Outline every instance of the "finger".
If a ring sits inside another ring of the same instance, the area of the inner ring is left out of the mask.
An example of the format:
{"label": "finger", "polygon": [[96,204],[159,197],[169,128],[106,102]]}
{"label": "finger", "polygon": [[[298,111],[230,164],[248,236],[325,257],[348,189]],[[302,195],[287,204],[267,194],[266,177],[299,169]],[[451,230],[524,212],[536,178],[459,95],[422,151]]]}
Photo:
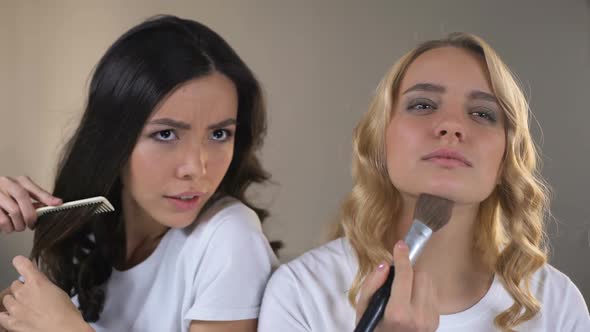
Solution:
{"label": "finger", "polygon": [[36,218],[32,201],[28,191],[19,184],[15,182],[10,181],[3,184],[3,189],[5,196],[1,199],[1,203],[5,211],[9,212],[9,215],[12,219],[16,231],[23,231],[27,225],[31,224]]}
{"label": "finger", "polygon": [[390,299],[388,306],[391,305],[395,308],[404,308],[409,306],[411,302],[413,282],[413,270],[409,258],[409,250],[407,246],[403,241],[399,241],[394,247],[393,257],[395,270],[395,276],[392,287]]}
{"label": "finger", "polygon": [[17,300],[21,297],[23,288],[24,286],[22,282],[18,280],[14,280],[10,287],[10,292]]}
{"label": "finger", "polygon": [[16,305],[17,307],[17,302],[13,295],[11,294],[6,294],[2,300],[2,304],[8,313],[10,314],[14,312]]}
{"label": "finger", "polygon": [[[15,331],[16,329],[16,320],[7,313],[5,312],[0,312],[0,327],[9,331]],[[0,332],[5,330],[0,329]]]}
{"label": "finger", "polygon": [[431,282],[430,299],[429,307],[428,309],[431,315],[435,320],[436,326],[438,327],[440,319],[440,315],[439,302],[437,290],[435,286],[434,287],[434,282]]}
{"label": "finger", "polygon": [[30,193],[33,198],[47,205],[52,205],[50,206],[59,205],[64,202],[59,198],[54,196],[31,180],[28,176],[18,176],[15,180]]}
{"label": "finger", "polygon": [[362,284],[359,295],[356,307],[357,321],[362,316],[366,309],[369,303],[371,298],[375,292],[379,289],[386,279],[389,271],[389,264],[382,263],[366,277]]}
{"label": "finger", "polygon": [[34,209],[37,209],[42,207],[46,207],[47,205],[41,202],[39,202],[35,201],[34,203],[33,201],[33,205]]}
{"label": "finger", "polygon": [[29,283],[32,281],[39,280],[39,278],[43,278],[44,276],[28,258],[21,256],[17,256],[13,259],[12,263],[15,268],[20,275],[24,277],[25,283]]}
{"label": "finger", "polygon": [[413,290],[412,295],[412,311],[414,312],[417,325],[427,330],[430,330],[437,325],[432,307],[432,288],[433,290],[432,280],[426,273],[415,271],[414,274]]}
{"label": "finger", "polygon": [[14,231],[14,227],[11,219],[8,215],[4,210],[0,208],[0,232],[8,234]]}
{"label": "finger", "polygon": [[411,302],[414,307],[418,307],[423,308],[430,302],[431,288],[431,280],[425,272],[415,271],[414,276],[412,296]]}
{"label": "finger", "polygon": [[10,230],[23,231],[25,228],[25,224],[22,218],[20,209],[16,201],[11,198],[7,192],[0,191],[0,209],[3,210],[3,214],[8,218],[8,224],[10,224],[10,229],[5,225],[5,231],[12,231]]}

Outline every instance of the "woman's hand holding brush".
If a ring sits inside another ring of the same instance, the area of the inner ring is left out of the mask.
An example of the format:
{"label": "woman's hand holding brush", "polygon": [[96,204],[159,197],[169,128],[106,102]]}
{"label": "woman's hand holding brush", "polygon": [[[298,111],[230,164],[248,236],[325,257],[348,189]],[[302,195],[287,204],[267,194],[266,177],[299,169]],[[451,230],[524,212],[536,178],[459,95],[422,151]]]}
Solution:
{"label": "woman's hand holding brush", "polygon": [[[393,263],[395,267],[395,274],[389,299],[382,319],[374,332],[432,332],[438,328],[440,314],[438,310],[436,294],[431,277],[427,273],[414,271],[409,258],[409,250],[405,242],[399,241],[393,249]],[[390,268],[389,263],[384,262],[367,277],[362,285],[356,309],[357,323],[365,311],[373,295],[383,284],[387,279]]]}

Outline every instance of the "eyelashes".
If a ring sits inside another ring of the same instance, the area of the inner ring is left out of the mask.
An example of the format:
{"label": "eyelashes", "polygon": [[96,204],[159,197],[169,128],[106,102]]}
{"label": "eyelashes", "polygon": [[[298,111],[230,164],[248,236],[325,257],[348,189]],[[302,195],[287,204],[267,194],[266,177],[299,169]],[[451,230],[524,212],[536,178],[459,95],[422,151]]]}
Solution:
{"label": "eyelashes", "polygon": [[[407,112],[418,115],[427,115],[435,112],[439,110],[439,106],[437,102],[427,98],[417,98],[409,101],[405,108]],[[473,107],[468,109],[467,113],[476,121],[482,123],[495,124],[498,120],[498,113],[497,111],[484,106],[479,106],[477,107]]]}
{"label": "eyelashes", "polygon": [[406,108],[407,111],[412,111],[418,113],[429,113],[434,110],[438,109],[437,104],[433,101],[429,99],[422,98],[418,98],[418,99],[411,100],[408,104]]}
{"label": "eyelashes", "polygon": [[165,129],[151,134],[150,137],[158,141],[163,142],[167,142],[179,139],[176,133],[173,129]]}
{"label": "eyelashes", "polygon": [[[180,139],[175,129],[163,129],[155,132],[149,135],[149,137],[159,142],[167,143]],[[234,135],[234,131],[229,129],[221,128],[212,129],[209,134],[209,139],[215,142],[221,143],[230,140]]]}
{"label": "eyelashes", "polygon": [[215,141],[222,142],[226,141],[232,138],[234,135],[233,131],[226,129],[213,129],[211,133],[210,138]]}

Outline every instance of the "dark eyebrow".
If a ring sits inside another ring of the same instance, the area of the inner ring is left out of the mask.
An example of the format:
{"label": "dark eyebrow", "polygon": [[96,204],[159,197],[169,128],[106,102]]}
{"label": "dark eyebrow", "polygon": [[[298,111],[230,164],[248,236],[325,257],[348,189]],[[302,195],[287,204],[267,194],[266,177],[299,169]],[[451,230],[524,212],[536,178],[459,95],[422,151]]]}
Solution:
{"label": "dark eyebrow", "polygon": [[411,87],[402,93],[405,94],[414,91],[421,91],[432,92],[443,93],[447,90],[446,89],[445,87],[440,85],[429,83],[418,83]]}
{"label": "dark eyebrow", "polygon": [[191,127],[191,125],[187,123],[180,121],[175,120],[168,118],[159,118],[161,119],[156,119],[149,122],[148,124],[152,124],[165,125],[178,129],[189,130]]}
{"label": "dark eyebrow", "polygon": [[496,97],[492,94],[485,92],[477,90],[473,90],[469,95],[469,99],[479,99],[496,103],[498,103],[498,101]]}
{"label": "dark eyebrow", "polygon": [[236,119],[231,118],[209,126],[208,125],[208,129],[214,129],[226,127],[232,125],[237,125],[237,123]]}
{"label": "dark eyebrow", "polygon": [[[156,119],[149,122],[149,124],[164,125],[169,126],[176,129],[187,130],[191,129],[191,125],[187,123],[180,121],[175,120],[168,118],[163,118],[159,119]],[[208,129],[213,129],[225,127],[231,125],[237,124],[237,121],[234,119],[227,119],[221,122],[208,126]]]}

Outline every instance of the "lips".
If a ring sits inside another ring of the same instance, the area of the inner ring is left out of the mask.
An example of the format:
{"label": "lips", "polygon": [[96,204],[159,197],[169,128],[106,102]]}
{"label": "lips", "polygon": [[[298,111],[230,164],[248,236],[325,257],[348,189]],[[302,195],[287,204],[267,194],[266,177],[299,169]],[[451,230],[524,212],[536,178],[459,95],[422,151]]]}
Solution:
{"label": "lips", "polygon": [[164,197],[177,199],[182,200],[190,200],[196,198],[194,197],[199,197],[204,195],[204,192],[188,191],[187,192],[183,192],[178,194],[172,195],[164,195],[166,196]]}
{"label": "lips", "polygon": [[448,149],[439,149],[422,157],[422,160],[434,162],[443,166],[454,167],[472,167],[472,163],[460,153],[456,151]]}
{"label": "lips", "polygon": [[184,192],[179,194],[173,195],[165,195],[166,200],[176,209],[180,211],[187,211],[195,209],[198,206],[202,196],[205,194],[201,192]]}

